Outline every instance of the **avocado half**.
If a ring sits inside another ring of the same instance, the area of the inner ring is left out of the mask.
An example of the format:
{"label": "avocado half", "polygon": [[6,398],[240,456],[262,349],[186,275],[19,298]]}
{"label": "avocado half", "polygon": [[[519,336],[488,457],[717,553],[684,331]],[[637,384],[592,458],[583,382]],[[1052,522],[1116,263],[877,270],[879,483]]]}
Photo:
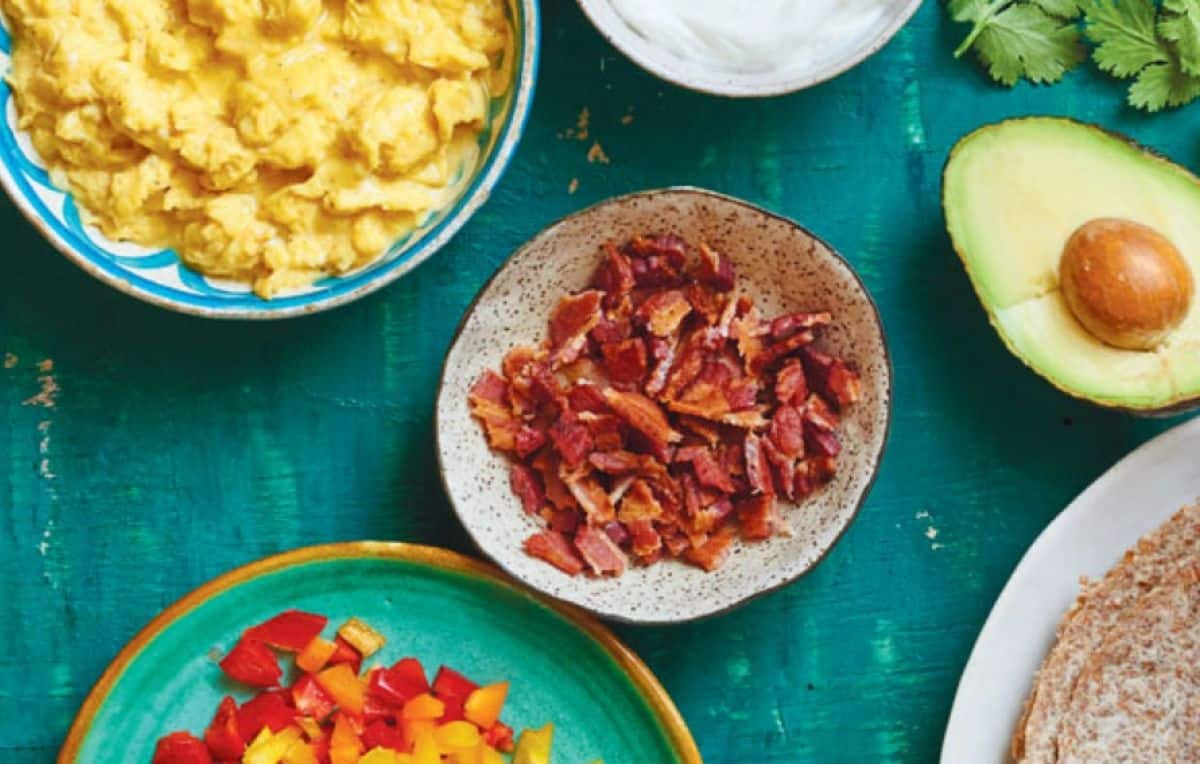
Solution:
{"label": "avocado half", "polygon": [[1185,169],[1118,135],[1064,118],[1035,117],[1007,121],[984,127],[963,138],[952,150],[943,174],[943,208],[952,242],[991,321],[1010,351],[1058,388],[1078,398],[1100,405],[1149,415],[1168,414],[1200,406],[1200,311],[1194,303],[1184,321],[1153,351],[1132,351],[1109,346],[1088,333],[1069,310],[1058,286],[1058,267],[1065,243],[1078,227],[1097,218],[1122,218],[1151,227],[1170,239],[1200,280],[1200,180]]}

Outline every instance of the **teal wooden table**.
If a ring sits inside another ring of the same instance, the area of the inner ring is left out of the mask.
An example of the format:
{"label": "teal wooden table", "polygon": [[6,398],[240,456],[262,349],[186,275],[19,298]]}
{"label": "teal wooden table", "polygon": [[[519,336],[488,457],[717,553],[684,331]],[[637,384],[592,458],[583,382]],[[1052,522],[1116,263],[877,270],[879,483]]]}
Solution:
{"label": "teal wooden table", "polygon": [[[736,102],[691,93],[653,79],[606,45],[569,0],[546,0],[541,77],[531,120],[516,159],[490,201],[444,252],[399,283],[350,307],[317,317],[270,324],[217,323],[175,315],[133,301],[95,282],[47,247],[10,204],[0,203],[0,458],[5,481],[0,496],[0,761],[50,761],[82,697],[120,647],[166,604],[222,571],[268,554],[315,542],[361,538],[402,539],[472,550],[436,480],[431,414],[439,365],[454,326],[476,289],[514,248],[556,217],[616,193],[680,183],[712,187],[794,217],[836,245],[858,269],[880,304],[894,354],[897,389],[891,443],[879,481],[855,525],[818,569],[794,585],[721,618],[673,628],[617,628],[671,691],[709,762],[930,761],[936,756],[958,675],[991,603],[1027,544],[1072,497],[1124,453],[1169,425],[1096,410],[1055,392],[1005,352],[987,323],[945,235],[939,203],[940,169],[952,142],[981,123],[1028,113],[1064,114],[1122,130],[1194,167],[1200,164],[1200,110],[1143,117],[1123,107],[1120,87],[1088,70],[1053,88],[996,89],[971,64],[950,58],[960,34],[931,0],[881,55],[832,83],[791,97]],[[586,138],[575,126],[586,111]]]}

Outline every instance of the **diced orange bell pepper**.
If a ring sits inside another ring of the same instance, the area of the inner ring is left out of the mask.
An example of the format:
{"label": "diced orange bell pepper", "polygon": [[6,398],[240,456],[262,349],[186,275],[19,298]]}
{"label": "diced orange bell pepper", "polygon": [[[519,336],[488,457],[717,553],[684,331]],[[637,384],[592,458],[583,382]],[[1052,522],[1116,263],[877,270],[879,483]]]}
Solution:
{"label": "diced orange bell pepper", "polygon": [[472,750],[478,746],[481,739],[478,728],[473,724],[467,721],[454,721],[437,727],[435,731],[435,739],[442,751],[449,752]]}
{"label": "diced orange bell pepper", "polygon": [[473,691],[466,700],[464,706],[464,714],[466,719],[484,730],[489,729],[499,719],[509,688],[509,682],[502,682],[481,687]]}
{"label": "diced orange bell pepper", "polygon": [[355,715],[361,715],[365,697],[365,688],[352,668],[347,664],[337,664],[321,671],[316,677],[317,682],[334,700],[342,710]]}
{"label": "diced orange bell pepper", "polygon": [[334,727],[331,737],[329,754],[331,764],[356,764],[362,752],[362,748],[358,734],[353,727],[349,719],[344,714],[340,713],[335,716]]}
{"label": "diced orange bell pepper", "polygon": [[422,693],[405,703],[401,712],[401,718],[407,720],[439,720],[445,712],[445,704],[428,693]]}
{"label": "diced orange bell pepper", "polygon": [[309,741],[314,741],[323,738],[326,734],[319,722],[311,717],[305,716],[301,716],[296,718],[296,723],[301,729]]}
{"label": "diced orange bell pepper", "polygon": [[297,655],[295,661],[297,666],[303,671],[314,674],[322,669],[337,650],[337,645],[332,641],[318,636],[311,639]]}
{"label": "diced orange bell pepper", "polygon": [[436,722],[429,720],[401,720],[400,724],[400,728],[402,736],[403,748],[408,751],[413,750],[417,737],[425,732],[431,732],[437,727]]}
{"label": "diced orange bell pepper", "polygon": [[432,729],[425,729],[417,734],[412,753],[413,764],[442,764],[441,757],[441,752]]}

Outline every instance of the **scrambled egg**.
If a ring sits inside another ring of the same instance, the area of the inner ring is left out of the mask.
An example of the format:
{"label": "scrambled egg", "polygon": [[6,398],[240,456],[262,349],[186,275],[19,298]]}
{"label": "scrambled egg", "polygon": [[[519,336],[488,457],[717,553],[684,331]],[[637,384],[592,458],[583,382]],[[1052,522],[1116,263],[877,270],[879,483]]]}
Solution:
{"label": "scrambled egg", "polygon": [[341,273],[374,259],[427,212],[443,204],[458,165],[471,156],[491,98],[506,88],[512,36],[502,0],[0,0],[16,35],[10,76],[20,120],[55,179],[73,192],[87,220],[113,239],[174,248],[187,264],[206,274],[248,281],[265,297],[329,273]]}

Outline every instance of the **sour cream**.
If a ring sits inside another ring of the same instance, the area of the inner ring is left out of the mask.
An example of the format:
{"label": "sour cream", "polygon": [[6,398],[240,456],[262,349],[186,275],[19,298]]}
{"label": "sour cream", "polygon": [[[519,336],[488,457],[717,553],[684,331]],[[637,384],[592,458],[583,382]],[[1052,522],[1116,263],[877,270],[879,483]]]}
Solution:
{"label": "sour cream", "polygon": [[809,67],[841,52],[848,46],[859,46],[897,0],[610,0],[612,7],[641,36],[682,58],[713,68],[740,73],[753,73]]}

